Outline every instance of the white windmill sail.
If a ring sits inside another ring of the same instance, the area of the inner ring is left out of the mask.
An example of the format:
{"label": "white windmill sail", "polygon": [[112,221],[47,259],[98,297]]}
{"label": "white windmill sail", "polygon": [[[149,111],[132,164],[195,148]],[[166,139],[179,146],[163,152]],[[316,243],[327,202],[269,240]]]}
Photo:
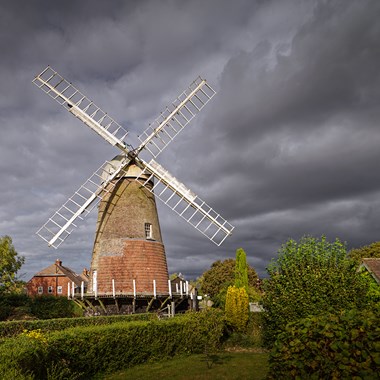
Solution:
{"label": "white windmill sail", "polygon": [[70,235],[73,230],[77,226],[74,222],[78,219],[83,220],[107,193],[111,192],[118,181],[122,176],[119,175],[131,160],[126,158],[115,166],[115,162],[112,163],[107,161],[64,203],[48,220],[36,233],[51,246],[56,248]]}
{"label": "white windmill sail", "polygon": [[100,167],[36,233],[56,249],[70,234],[75,226],[76,219],[84,219],[107,192],[111,192],[118,180],[122,178],[121,174],[132,161],[138,164],[148,176],[148,180],[140,176],[138,180],[145,185],[154,177],[156,182],[153,188],[146,187],[160,199],[189,223],[216,244],[219,245],[231,234],[234,227],[218,214],[209,206],[156,162],[152,160],[148,163],[139,158],[138,154],[145,149],[156,158],[165,148],[211,99],[215,95],[215,91],[209,86],[205,80],[199,77],[147,128],[139,138],[142,144],[136,149],[130,150],[124,140],[129,133],[84,95],[49,66],[34,78],[33,82],[42,90],[112,145],[117,147],[123,152],[122,159],[113,164],[108,161]]}
{"label": "white windmill sail", "polygon": [[123,140],[127,137],[128,132],[106,113],[103,111],[71,84],[49,66],[33,79],[33,83],[64,107],[71,113],[83,122],[101,136],[112,145],[116,146],[124,152],[129,153]]}
{"label": "white windmill sail", "polygon": [[146,149],[155,159],[177,135],[202,109],[212,98],[216,93],[206,81],[199,76],[184,92],[173,101],[171,105],[166,108],[160,115],[139,137],[141,144],[137,150],[139,153],[142,149]]}
{"label": "white windmill sail", "polygon": [[[74,227],[78,227],[74,222],[78,219],[84,219],[107,192],[111,191],[117,181],[113,181],[123,169],[130,161],[127,155],[129,152],[124,141],[128,132],[85,96],[77,89],[49,66],[34,78],[33,82],[42,90],[112,145],[118,147],[126,156],[115,168],[111,163],[107,161],[60,207],[37,232],[38,236],[47,241],[50,246],[57,248],[71,233]],[[112,167],[112,173],[108,172]]]}
{"label": "white windmill sail", "polygon": [[[138,164],[144,168],[137,180],[165,204],[218,246],[232,233],[234,227],[182,183],[179,181],[165,169],[152,159],[149,163],[147,163],[138,158]],[[154,186],[145,186],[151,183],[154,177]]]}

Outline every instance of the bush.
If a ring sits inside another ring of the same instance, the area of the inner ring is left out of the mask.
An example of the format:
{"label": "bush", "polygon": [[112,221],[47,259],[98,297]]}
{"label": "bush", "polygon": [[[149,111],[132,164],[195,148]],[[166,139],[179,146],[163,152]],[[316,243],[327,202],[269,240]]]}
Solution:
{"label": "bush", "polygon": [[44,320],[14,321],[0,322],[0,337],[9,337],[19,335],[25,330],[40,330],[43,332],[48,332],[67,329],[67,328],[103,325],[112,324],[118,322],[138,321],[146,321],[154,319],[157,319],[157,315],[152,313],[142,314],[123,315],[107,316],[103,316],[80,318],[65,318]]}
{"label": "bush", "polygon": [[0,299],[0,321],[6,320],[10,316],[14,313],[15,310],[21,307],[25,308],[25,312],[30,312],[30,300],[28,296],[24,294],[14,294],[1,294]]}
{"label": "bush", "polygon": [[378,371],[380,364],[380,311],[344,311],[337,315],[317,316],[307,318],[288,324],[284,332],[279,335],[270,356],[270,378],[277,379],[287,379],[291,378],[308,379],[375,379],[380,377]]}
{"label": "bush", "polygon": [[338,310],[353,309],[365,309],[368,305],[367,293],[369,285],[368,281],[358,272],[356,263],[347,258],[345,245],[337,239],[332,243],[328,242],[324,236],[319,239],[311,237],[302,237],[298,243],[291,239],[280,248],[278,260],[272,262],[268,269],[270,278],[264,281],[264,294],[262,301],[265,311],[265,341],[268,346],[272,345],[276,338],[277,334],[283,331],[287,323],[313,315],[324,314]]}
{"label": "bush", "polygon": [[249,309],[248,295],[244,287],[239,288],[235,286],[230,286],[227,291],[225,310],[226,318],[229,323],[236,331],[240,332],[244,332],[248,321],[249,315]]}
{"label": "bush", "polygon": [[31,311],[33,315],[40,319],[45,319],[62,318],[71,317],[75,316],[76,312],[76,306],[74,302],[70,300],[65,297],[59,297],[47,295],[48,296],[39,296],[32,299],[31,304]]}
{"label": "bush", "polygon": [[247,325],[243,333],[233,331],[229,327],[224,338],[223,346],[227,348],[233,348],[237,347],[242,348],[262,348],[263,346],[262,338],[263,324],[263,313],[259,312],[249,313],[249,317]]}
{"label": "bush", "polygon": [[2,294],[0,298],[0,321],[5,320],[10,317],[35,317],[39,319],[44,319],[61,318],[78,316],[83,314],[82,310],[72,301],[64,297],[58,297],[50,295],[46,296],[30,297],[25,294],[18,294],[12,293],[10,294]]}
{"label": "bush", "polygon": [[46,344],[40,340],[24,335],[22,335],[16,338],[3,340],[0,345],[0,356],[2,360],[0,362],[0,378],[9,380],[18,379],[42,379],[44,363],[47,351],[46,348]]}
{"label": "bush", "polygon": [[[6,339],[4,343],[0,344],[0,357],[4,358],[0,364],[0,374],[9,371],[19,371],[27,375],[31,372],[36,379],[47,379],[47,369],[55,373],[57,366],[64,365],[65,371],[70,373],[72,377],[87,379],[100,372],[112,372],[151,360],[166,358],[182,353],[202,353],[206,347],[209,351],[216,349],[223,334],[224,326],[224,317],[222,312],[215,310],[200,313],[190,313],[167,320],[144,321],[127,323],[122,322],[104,326],[80,327],[45,334],[43,340],[40,334],[35,335],[41,339],[23,335],[13,338]],[[26,339],[34,342],[30,345],[24,343]],[[47,343],[42,342],[45,338]]]}
{"label": "bush", "polygon": [[253,346],[257,347],[261,347],[263,342],[262,343],[263,325],[263,313],[261,312],[253,312],[249,313],[249,318],[248,323],[246,329],[246,334],[249,338],[251,341]]}

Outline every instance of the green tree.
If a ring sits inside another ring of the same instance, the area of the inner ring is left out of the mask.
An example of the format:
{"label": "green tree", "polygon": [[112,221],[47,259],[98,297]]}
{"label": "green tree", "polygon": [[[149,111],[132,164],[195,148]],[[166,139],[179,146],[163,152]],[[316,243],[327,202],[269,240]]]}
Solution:
{"label": "green tree", "polygon": [[226,293],[225,306],[225,311],[227,320],[236,331],[241,332],[245,331],[249,316],[249,300],[248,291],[249,287],[248,282],[248,266],[246,260],[246,253],[242,248],[236,249],[235,271],[234,286],[229,286]]}
{"label": "green tree", "polygon": [[4,236],[0,238],[0,293],[9,293],[14,292],[20,289],[20,281],[18,281],[16,275],[19,270],[23,264],[25,259],[21,256],[19,256],[14,247],[10,236]]}
{"label": "green tree", "polygon": [[380,258],[380,241],[378,241],[366,246],[363,246],[359,248],[352,249],[352,250],[348,252],[348,256],[359,264],[360,260],[363,258]]}
{"label": "green tree", "polygon": [[331,244],[323,235],[320,239],[309,237],[302,237],[299,242],[291,239],[281,247],[277,260],[273,261],[267,269],[270,278],[264,281],[264,294],[262,302],[265,309],[265,337],[268,344],[272,343],[279,332],[283,331],[287,323],[307,316],[334,311],[353,308],[364,308],[366,304],[366,294],[368,290],[368,281],[358,273],[356,264],[347,257],[345,244],[337,240]]}
{"label": "green tree", "polygon": [[[214,303],[215,306],[224,308],[225,299],[228,287],[235,284],[235,278],[236,260],[231,258],[222,261],[218,260],[212,264],[210,269],[203,273],[200,279],[201,291],[203,295],[207,294]],[[248,282],[250,288],[256,287],[258,277],[254,269],[247,264]]]}
{"label": "green tree", "polygon": [[241,248],[239,248],[236,252],[235,278],[235,286],[239,288],[240,288],[244,287],[248,293],[248,267],[246,259],[246,255],[245,251]]}

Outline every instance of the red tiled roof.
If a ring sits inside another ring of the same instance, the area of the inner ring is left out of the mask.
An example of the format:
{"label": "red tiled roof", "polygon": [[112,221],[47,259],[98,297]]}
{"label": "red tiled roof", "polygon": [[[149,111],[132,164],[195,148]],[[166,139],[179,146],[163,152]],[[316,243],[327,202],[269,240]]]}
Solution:
{"label": "red tiled roof", "polygon": [[362,265],[369,271],[376,281],[380,284],[380,258],[363,258],[362,261]]}
{"label": "red tiled roof", "polygon": [[67,277],[78,286],[80,286],[82,281],[85,279],[75,273],[74,271],[67,267],[61,265],[61,262],[57,263],[57,262],[43,269],[39,272],[34,275],[34,277],[40,277],[61,276],[65,276]]}

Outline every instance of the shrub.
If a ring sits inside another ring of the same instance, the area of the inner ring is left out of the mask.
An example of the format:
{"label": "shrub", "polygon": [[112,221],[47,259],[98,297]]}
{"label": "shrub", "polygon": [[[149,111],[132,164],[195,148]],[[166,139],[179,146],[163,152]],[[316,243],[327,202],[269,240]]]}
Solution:
{"label": "shrub", "polygon": [[74,317],[76,308],[74,302],[70,300],[65,297],[59,297],[47,295],[48,296],[39,296],[32,299],[31,306],[31,311],[33,315],[40,319],[50,319],[57,318]]}
{"label": "shrub", "polygon": [[18,379],[22,380],[31,379],[42,379],[44,375],[44,366],[47,349],[46,343],[41,340],[25,335],[20,335],[19,337],[2,341],[0,345],[0,355],[1,359],[0,364],[0,379]]}
{"label": "shrub", "polygon": [[74,302],[64,297],[58,297],[50,295],[46,296],[30,297],[24,294],[9,293],[11,294],[2,294],[0,298],[0,321],[6,319],[11,316],[11,317],[24,316],[35,317],[42,319],[62,318],[82,315],[83,313]]}
{"label": "shrub", "polygon": [[5,358],[0,364],[0,373],[5,370],[20,371],[27,374],[31,371],[36,379],[46,379],[48,367],[55,374],[57,366],[64,364],[65,370],[73,377],[87,379],[100,372],[112,372],[151,360],[171,357],[180,353],[203,353],[205,349],[212,350],[218,346],[224,330],[224,318],[222,312],[215,310],[199,313],[190,313],[166,320],[145,321],[128,323],[122,322],[104,326],[82,327],[53,332],[44,336],[48,340],[46,345],[40,340],[34,339],[33,344],[29,346],[23,343],[27,339],[32,340],[30,336],[21,336],[7,339],[0,346],[0,356]]}
{"label": "shrub", "polygon": [[246,334],[249,339],[252,343],[252,346],[258,347],[262,347],[263,319],[263,313],[261,312],[252,312],[250,313],[249,314],[249,318],[246,329]]}
{"label": "shrub", "polygon": [[265,311],[265,338],[267,345],[271,345],[275,341],[277,334],[283,331],[287,323],[293,321],[313,315],[347,309],[363,309],[367,307],[368,301],[366,296],[369,286],[368,282],[357,270],[357,265],[351,260],[347,258],[345,245],[337,239],[332,243],[328,242],[323,235],[322,238],[304,237],[298,242],[291,239],[280,249],[278,259],[268,267],[269,279],[264,281],[264,295],[262,301]]}
{"label": "shrub", "polygon": [[157,315],[152,313],[145,313],[143,314],[122,315],[108,316],[102,316],[83,318],[66,318],[42,320],[22,321],[14,321],[0,322],[0,337],[9,337],[18,335],[25,330],[40,330],[43,332],[49,332],[69,328],[83,326],[90,326],[105,325],[124,321],[124,322],[140,320],[145,321],[155,319],[157,319]]}
{"label": "shrub", "polygon": [[24,294],[19,294],[12,293],[8,294],[1,294],[0,301],[0,321],[6,320],[10,316],[14,313],[15,310],[21,307],[25,308],[24,311],[30,313],[30,300],[28,296]]}
{"label": "shrub", "polygon": [[226,318],[227,320],[234,329],[239,332],[244,332],[248,321],[249,315],[249,305],[248,296],[245,288],[239,288],[235,286],[230,286],[227,291],[225,310]]}
{"label": "shrub", "polygon": [[270,356],[270,378],[277,379],[287,379],[291,378],[308,379],[378,379],[378,371],[380,364],[380,312],[352,310],[330,315],[310,317],[288,324],[284,332],[279,335]]}

